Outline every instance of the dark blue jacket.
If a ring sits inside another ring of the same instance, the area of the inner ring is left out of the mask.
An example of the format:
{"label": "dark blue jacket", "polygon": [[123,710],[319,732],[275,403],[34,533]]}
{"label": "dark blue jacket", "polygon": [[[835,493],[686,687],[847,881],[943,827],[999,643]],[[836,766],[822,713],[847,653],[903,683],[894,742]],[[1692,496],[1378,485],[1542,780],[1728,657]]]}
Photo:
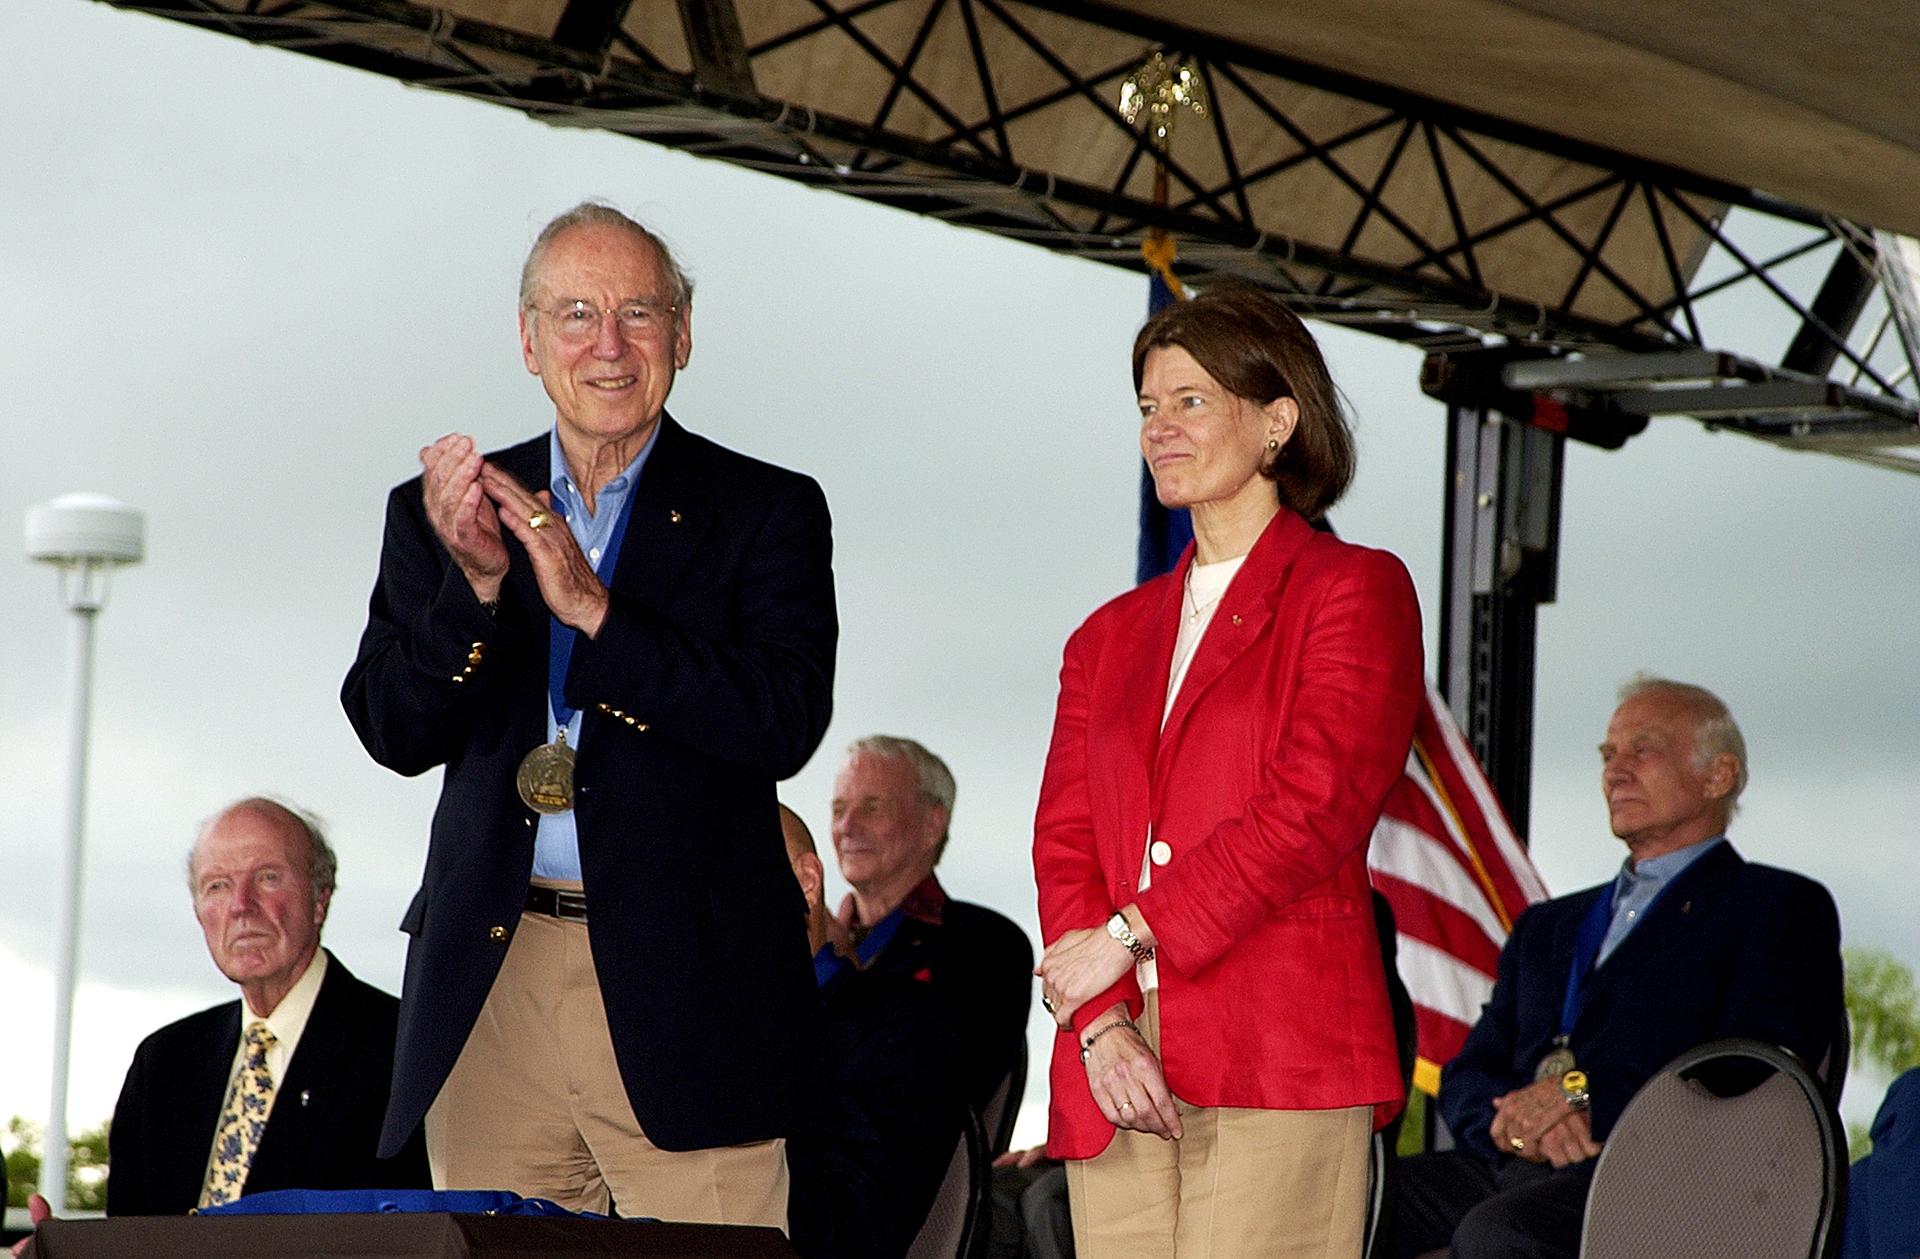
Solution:
{"label": "dark blue jacket", "polygon": [[[813,480],[721,448],[662,416],[611,584],[611,611],[597,638],[577,640],[564,688],[585,717],[574,779],[590,942],[621,1075],[640,1126],[661,1149],[682,1150],[769,1140],[791,1131],[804,1065],[790,1048],[813,1018],[814,988],[804,930],[804,905],[779,832],[774,783],[800,770],[828,725],[837,630],[827,503]],[[546,737],[548,616],[522,547],[507,535],[511,564],[497,617],[490,617],[429,528],[417,477],[391,493],[379,575],[359,652],[341,692],[349,719],[375,761],[408,776],[445,767],[421,886],[402,924],[410,935],[394,1081],[381,1148],[396,1149],[416,1128],[457,1059],[517,927],[532,866],[535,820],[513,787],[519,761]],[[548,484],[549,437],[544,435],[487,457],[534,491]]]}
{"label": "dark blue jacket", "polygon": [[[1826,888],[1796,873],[1747,862],[1724,842],[1682,871],[1645,917],[1588,980],[1588,995],[1572,1031],[1570,1047],[1589,1080],[1593,1137],[1603,1142],[1635,1091],[1687,1048],[1722,1037],[1751,1037],[1790,1049],[1817,1071],[1844,1017],[1838,917]],[[1530,1083],[1559,1028],[1563,996],[1580,924],[1595,899],[1610,894],[1610,883],[1531,906],[1518,920],[1500,958],[1495,989],[1460,1053],[1444,1070],[1439,1097],[1441,1113],[1459,1145],[1491,1160],[1497,1156],[1488,1138],[1494,1098]]]}
{"label": "dark blue jacket", "polygon": [[801,1259],[899,1259],[907,1253],[935,1198],[966,1122],[967,1105],[957,1070],[960,1055],[945,1009],[926,983],[885,972],[847,970],[820,990],[824,1018],[806,1120],[786,1148],[792,1183],[789,1201],[790,1235]]}
{"label": "dark blue jacket", "polygon": [[1872,1152],[1853,1164],[1848,1179],[1848,1197],[1842,1259],[1909,1259],[1920,1254],[1920,1066],[1900,1074],[1888,1089],[1871,1125]]}

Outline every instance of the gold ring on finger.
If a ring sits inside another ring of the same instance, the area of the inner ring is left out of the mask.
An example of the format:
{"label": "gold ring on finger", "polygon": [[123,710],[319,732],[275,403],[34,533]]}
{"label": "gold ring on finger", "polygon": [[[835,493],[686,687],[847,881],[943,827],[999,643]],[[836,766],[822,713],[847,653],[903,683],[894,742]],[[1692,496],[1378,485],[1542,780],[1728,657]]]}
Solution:
{"label": "gold ring on finger", "polygon": [[544,511],[536,511],[529,516],[527,522],[530,529],[537,530],[547,527],[551,520],[550,515]]}

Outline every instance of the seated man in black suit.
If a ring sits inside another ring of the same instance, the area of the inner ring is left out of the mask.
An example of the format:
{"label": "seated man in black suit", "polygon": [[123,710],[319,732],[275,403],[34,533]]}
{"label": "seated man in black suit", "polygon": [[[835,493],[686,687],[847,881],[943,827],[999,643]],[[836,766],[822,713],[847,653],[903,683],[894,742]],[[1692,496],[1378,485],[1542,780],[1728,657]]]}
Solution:
{"label": "seated man in black suit", "polygon": [[419,1136],[394,1159],[375,1157],[392,1069],[397,1000],[355,978],[319,944],[335,881],[336,857],[313,820],[275,801],[253,797],[225,809],[203,827],[189,857],[188,871],[195,912],[216,967],[240,987],[242,999],[192,1015],[155,1032],[139,1045],[110,1127],[107,1208],[109,1215],[173,1215],[267,1189],[429,1187],[426,1159]]}
{"label": "seated man in black suit", "polygon": [[980,1109],[1017,1062],[1024,1047],[1031,996],[1033,957],[1030,943],[1020,927],[993,910],[949,898],[932,872],[947,845],[956,792],[954,777],[941,759],[912,739],[875,735],[855,741],[834,781],[831,834],[840,872],[852,889],[837,917],[851,938],[853,957],[844,963],[929,984],[949,1016],[961,1055],[960,1068],[970,1103]]}
{"label": "seated man in black suit", "polygon": [[[788,1143],[790,1239],[803,1259],[900,1259],[910,1247],[935,1198],[966,1121],[966,1100],[961,1094],[947,1015],[927,985],[905,976],[822,961],[816,965],[822,1016],[812,1099],[802,1131]],[[782,805],[781,821],[789,858],[806,900],[809,941],[819,958],[841,958],[848,944],[845,932],[823,907],[824,872],[811,835],[798,817]]]}
{"label": "seated man in black suit", "polygon": [[1613,832],[1629,847],[1622,873],[1608,884],[1534,905],[1520,917],[1501,955],[1495,989],[1461,1052],[1443,1071],[1438,1106],[1460,1148],[1405,1160],[1400,1168],[1396,1254],[1409,1257],[1451,1244],[1455,1259],[1501,1256],[1574,1259],[1595,1159],[1634,1092],[1680,1052],[1719,1037],[1750,1037],[1793,1050],[1814,1070],[1821,1065],[1843,1012],[1838,916],[1827,890],[1804,876],[1742,860],[1724,836],[1747,776],[1745,744],[1725,704],[1703,688],[1644,676],[1625,687],[1600,748],[1603,786]]}

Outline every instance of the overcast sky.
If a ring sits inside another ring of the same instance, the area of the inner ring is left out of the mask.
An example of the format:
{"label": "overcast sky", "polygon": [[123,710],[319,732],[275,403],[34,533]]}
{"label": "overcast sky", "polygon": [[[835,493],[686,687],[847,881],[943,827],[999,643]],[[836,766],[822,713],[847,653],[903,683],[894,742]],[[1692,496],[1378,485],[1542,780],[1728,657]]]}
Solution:
{"label": "overcast sky", "polygon": [[[782,793],[823,836],[829,783],[847,741],[875,730],[918,737],[949,760],[960,783],[953,843],[940,874],[954,894],[996,906],[1037,934],[1027,847],[1063,641],[1082,616],[1131,582],[1137,458],[1127,352],[1146,297],[1138,277],[608,135],[547,128],[518,115],[81,0],[12,0],[0,87],[0,522],[17,531],[26,507],[72,489],[106,492],[147,512],[148,562],[116,577],[99,638],[72,1122],[105,1119],[136,1041],[162,1022],[233,995],[207,959],[184,892],[183,857],[197,821],[240,794],[279,792],[327,819],[343,862],[326,940],[358,974],[397,992],[404,948],[395,924],[419,877],[437,775],[402,781],[365,758],[335,699],[364,618],[387,488],[414,472],[417,447],[451,429],[500,446],[546,428],[552,410],[514,344],[514,281],[530,237],[549,216],[587,196],[610,199],[663,231],[697,280],[693,359],[669,406],[693,430],[818,477],[834,509],[841,638],[835,720],[820,754]],[[1849,941],[1920,963],[1911,907],[1920,801],[1916,481],[1669,420],[1615,454],[1574,446],[1568,459],[1559,604],[1542,612],[1533,835],[1536,860],[1556,893],[1608,878],[1623,853],[1606,831],[1594,751],[1620,681],[1642,667],[1706,684],[1729,701],[1752,747],[1753,781],[1733,836],[1747,855],[1812,873],[1835,891]],[[11,805],[0,838],[0,1115],[46,1113],[67,629],[52,575],[16,546],[0,560],[0,756]],[[1432,632],[1438,604],[1444,413],[1417,391],[1414,351],[1315,325],[1357,415],[1361,476],[1333,519],[1346,537],[1395,550],[1415,574]],[[1870,1115],[1879,1085],[1850,1088],[1849,1115]],[[1030,1105],[1020,1137],[1037,1140],[1044,1117]]]}

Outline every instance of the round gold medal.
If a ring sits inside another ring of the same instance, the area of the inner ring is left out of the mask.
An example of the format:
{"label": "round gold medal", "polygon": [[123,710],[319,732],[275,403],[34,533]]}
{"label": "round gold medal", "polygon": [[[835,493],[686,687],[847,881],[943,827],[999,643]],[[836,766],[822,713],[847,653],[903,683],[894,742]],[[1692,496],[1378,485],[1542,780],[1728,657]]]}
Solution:
{"label": "round gold medal", "polygon": [[1557,1079],[1576,1068],[1576,1061],[1571,1049],[1559,1045],[1542,1058],[1536,1070],[1536,1081],[1552,1078]]}
{"label": "round gold medal", "polygon": [[562,728],[553,743],[538,746],[528,753],[518,768],[516,779],[518,794],[527,807],[541,814],[557,814],[569,811],[573,806],[575,752],[566,743],[565,732]]}

